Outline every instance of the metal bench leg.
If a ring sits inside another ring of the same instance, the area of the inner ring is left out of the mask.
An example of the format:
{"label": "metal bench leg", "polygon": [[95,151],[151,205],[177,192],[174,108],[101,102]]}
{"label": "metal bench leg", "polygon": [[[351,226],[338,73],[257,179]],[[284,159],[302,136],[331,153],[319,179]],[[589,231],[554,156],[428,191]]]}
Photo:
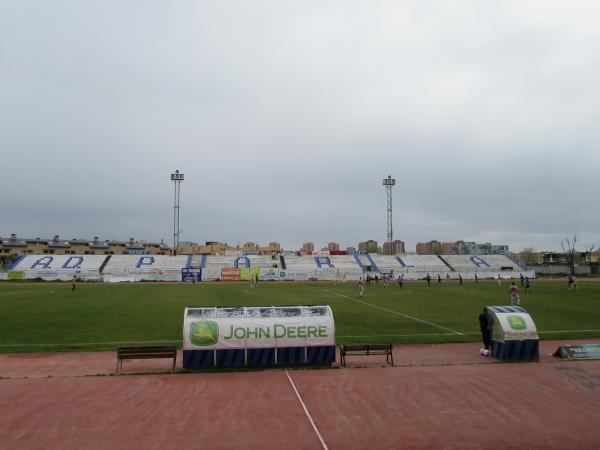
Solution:
{"label": "metal bench leg", "polygon": [[173,358],[172,372],[174,372],[176,367],[176,361],[177,355],[176,352]]}

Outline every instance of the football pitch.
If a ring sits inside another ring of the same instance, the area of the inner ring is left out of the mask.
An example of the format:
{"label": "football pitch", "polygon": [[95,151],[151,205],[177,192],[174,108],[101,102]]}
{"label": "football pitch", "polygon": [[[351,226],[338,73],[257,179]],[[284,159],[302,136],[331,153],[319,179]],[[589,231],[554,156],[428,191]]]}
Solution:
{"label": "football pitch", "polygon": [[[79,283],[73,293],[69,283],[0,283],[0,353],[111,350],[120,345],[182,345],[183,310],[187,306],[244,306],[329,304],[334,312],[337,344],[364,343],[418,343],[473,342],[480,340],[478,316],[484,306],[510,304],[507,280],[500,287],[494,280],[477,283],[469,281],[460,287],[456,281],[442,283],[432,282],[429,288],[425,282],[405,282],[402,290],[395,281],[386,288],[381,281],[366,288],[364,297],[359,297],[355,283],[336,284],[323,282],[263,282],[253,289],[246,283],[199,283],[195,285],[179,283],[156,284],[152,283],[122,285]],[[564,280],[534,280],[532,293],[521,292],[521,305],[532,315],[542,339],[583,339],[600,337],[600,281],[581,283],[578,290],[569,291]]]}

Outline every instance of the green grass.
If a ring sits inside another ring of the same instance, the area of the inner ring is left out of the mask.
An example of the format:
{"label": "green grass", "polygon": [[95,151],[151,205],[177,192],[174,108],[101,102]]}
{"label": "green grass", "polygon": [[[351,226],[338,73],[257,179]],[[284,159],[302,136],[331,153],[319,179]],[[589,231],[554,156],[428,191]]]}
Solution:
{"label": "green grass", "polygon": [[[184,306],[195,306],[330,304],[334,311],[337,344],[360,343],[424,343],[480,341],[478,314],[485,305],[504,305],[508,303],[507,282],[500,286],[490,280],[476,285],[470,281],[461,287],[455,282],[429,286],[422,282],[406,282],[403,291],[393,282],[387,289],[380,283],[367,287],[364,298],[359,298],[355,284],[262,282],[256,290],[245,284],[212,283],[208,284],[148,284],[120,285],[79,283],[75,292],[71,292],[70,285],[56,283],[0,284],[0,352],[111,350],[121,344],[170,343],[181,345]],[[542,339],[600,338],[600,282],[580,283],[579,291],[567,291],[566,282],[534,280],[534,293],[521,293],[522,305],[531,313]]]}

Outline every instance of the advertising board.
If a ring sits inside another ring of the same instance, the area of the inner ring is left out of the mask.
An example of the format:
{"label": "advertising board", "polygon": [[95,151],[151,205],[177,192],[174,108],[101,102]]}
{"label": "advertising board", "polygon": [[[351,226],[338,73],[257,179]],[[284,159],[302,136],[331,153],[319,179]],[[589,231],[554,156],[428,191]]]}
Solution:
{"label": "advertising board", "polygon": [[268,268],[266,269],[260,269],[260,279],[266,281],[270,281],[277,280],[279,275],[279,269],[273,268]]}
{"label": "advertising board", "polygon": [[221,271],[221,280],[224,281],[240,281],[240,269],[238,268],[222,268]]}
{"label": "advertising board", "polygon": [[497,323],[494,324],[493,339],[499,342],[528,340],[533,339],[539,339],[536,327],[531,317],[528,313],[520,312],[499,312],[494,314],[496,318]]}
{"label": "advertising board", "polygon": [[333,319],[329,306],[299,306],[297,307],[248,307],[226,308],[186,308],[184,320],[183,337],[183,350],[192,350],[260,348],[300,347],[319,346],[335,346],[335,331]]}
{"label": "advertising board", "polygon": [[259,275],[261,269],[257,268],[240,268],[239,270],[240,276],[240,280],[248,281],[254,276]]}
{"label": "advertising board", "polygon": [[600,344],[563,344],[559,348],[553,356],[559,356],[565,359],[574,360],[593,359],[597,360],[600,359]]}

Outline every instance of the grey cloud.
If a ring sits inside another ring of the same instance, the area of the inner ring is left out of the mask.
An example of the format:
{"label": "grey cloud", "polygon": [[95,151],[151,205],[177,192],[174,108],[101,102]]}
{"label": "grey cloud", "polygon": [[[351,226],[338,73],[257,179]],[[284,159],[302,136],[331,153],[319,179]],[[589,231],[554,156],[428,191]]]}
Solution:
{"label": "grey cloud", "polygon": [[490,5],[470,2],[305,2],[293,4],[277,2],[58,2],[47,4],[26,1],[0,3],[0,151],[4,167],[1,184],[12,192],[0,198],[0,234],[129,237],[171,239],[172,186],[167,176],[177,167],[187,175],[182,189],[182,226],[185,240],[277,241],[292,249],[309,239],[319,246],[333,240],[349,246],[365,239],[385,240],[385,194],[380,180],[389,173],[398,180],[394,190],[395,236],[406,241],[409,249],[419,240],[485,239],[521,247],[559,248],[561,235],[579,233],[600,242],[594,185],[600,166],[600,94],[596,86],[600,73],[600,32],[594,19],[599,11],[595,1],[570,6],[559,2],[516,1]]}

